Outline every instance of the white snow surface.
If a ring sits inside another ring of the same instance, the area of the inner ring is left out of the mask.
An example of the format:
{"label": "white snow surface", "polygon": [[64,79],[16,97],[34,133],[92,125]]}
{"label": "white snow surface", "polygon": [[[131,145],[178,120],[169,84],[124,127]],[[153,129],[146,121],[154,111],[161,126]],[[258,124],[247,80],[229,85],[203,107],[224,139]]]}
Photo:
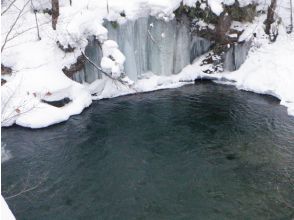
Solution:
{"label": "white snow surface", "polygon": [[179,74],[170,76],[157,76],[150,72],[145,74],[144,78],[137,81],[132,87],[132,89],[122,86],[118,88],[109,81],[99,81],[99,86],[92,83],[92,88],[89,89],[97,92],[97,88],[102,88],[101,84],[107,84],[102,92],[98,95],[97,99],[114,97],[120,95],[138,92],[144,92],[169,88],[175,88],[187,84],[193,83],[196,78],[206,78],[215,79],[215,82],[224,83],[236,86],[239,89],[258,93],[271,95],[276,97],[281,100],[281,105],[288,107],[288,114],[294,116],[294,69],[292,63],[294,59],[294,34],[290,35],[286,34],[281,27],[280,35],[275,43],[269,43],[267,39],[257,39],[253,40],[253,48],[249,51],[248,58],[238,71],[212,74],[206,74],[201,71],[208,67],[200,65],[205,55],[199,58],[192,64],[185,67]]}
{"label": "white snow surface", "polygon": [[232,80],[236,80],[236,84],[237,88],[244,90],[256,92],[257,93],[273,95],[281,100],[281,104],[288,108],[288,114],[294,116],[294,70],[293,66],[294,56],[294,35],[288,35],[280,31],[280,35],[275,43],[270,44],[265,41],[260,48],[255,51],[251,51],[247,59],[240,69],[234,72],[227,74],[226,78]]}
{"label": "white snow surface", "polygon": [[[56,32],[51,27],[51,18],[48,14],[38,13],[37,17],[40,30],[41,40],[37,40],[37,31],[35,27],[35,17],[30,4],[27,5],[22,16],[11,33],[2,53],[2,63],[12,68],[14,72],[6,84],[1,87],[2,126],[9,126],[15,123],[21,126],[33,128],[41,128],[67,120],[72,115],[81,113],[83,109],[89,106],[93,100],[118,96],[132,93],[149,91],[166,88],[174,88],[191,82],[186,81],[201,77],[214,77],[231,79],[236,81],[235,85],[240,89],[273,95],[281,99],[281,104],[287,106],[289,114],[294,115],[294,91],[293,66],[291,62],[294,57],[293,35],[280,34],[276,43],[270,44],[265,41],[260,43],[260,48],[250,52],[247,60],[238,71],[230,73],[207,75],[202,73],[199,63],[201,59],[186,67],[179,74],[171,76],[158,76],[151,73],[146,73],[143,78],[134,83],[125,79],[130,86],[118,84],[107,78],[96,81],[89,85],[75,82],[64,75],[62,68],[75,63],[77,58],[84,51],[87,44],[87,38],[94,35],[102,44],[103,53],[102,68],[113,73],[115,77],[119,77],[125,58],[117,46],[116,42],[108,40],[107,31],[102,25],[103,19],[114,20],[125,23],[125,19],[135,19],[141,16],[153,15],[161,19],[168,20],[174,17],[173,11],[180,5],[181,0],[131,0],[127,1],[115,0],[108,0],[108,14],[106,1],[87,0],[83,1],[73,1],[73,5],[69,7],[69,0],[60,0],[60,12]],[[13,8],[2,16],[2,46],[12,24],[20,11],[16,8]],[[209,0],[209,5],[216,14],[221,13],[222,4],[232,4],[234,1],[224,0]],[[50,101],[62,99],[66,97],[71,98],[71,102],[63,107],[59,108],[46,104],[40,100]],[[36,0],[32,2],[35,8],[40,9],[50,8],[50,0]],[[57,47],[56,40],[65,46],[69,45],[76,48],[73,53],[65,53]],[[18,8],[22,8],[26,0],[16,0]],[[185,0],[184,3],[190,6],[194,5],[197,0]],[[238,1],[244,5],[254,2],[254,0]],[[119,15],[122,11],[126,14],[125,18]],[[109,55],[113,56],[114,60],[110,59]],[[95,97],[90,95],[96,93]]]}
{"label": "white snow surface", "polygon": [[0,200],[1,216],[1,220],[15,220],[15,218],[8,206],[3,197],[2,196],[1,194],[0,196]]}

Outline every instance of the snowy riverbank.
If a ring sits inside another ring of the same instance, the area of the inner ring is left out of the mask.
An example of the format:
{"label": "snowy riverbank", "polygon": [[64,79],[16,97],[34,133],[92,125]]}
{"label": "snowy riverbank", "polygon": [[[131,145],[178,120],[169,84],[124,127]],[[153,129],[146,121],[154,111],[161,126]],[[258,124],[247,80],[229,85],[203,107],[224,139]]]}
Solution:
{"label": "snowy riverbank", "polygon": [[[274,95],[281,100],[281,104],[287,106],[289,114],[294,115],[294,76],[291,60],[294,58],[293,35],[288,35],[281,29],[277,42],[270,44],[258,34],[256,41],[257,46],[249,52],[248,58],[238,71],[219,74],[204,74],[201,70],[201,57],[192,64],[187,66],[178,74],[169,76],[157,75],[148,72],[130,86],[118,85],[108,78],[97,80],[90,84],[80,84],[66,77],[62,70],[63,66],[69,66],[74,63],[84,50],[88,42],[87,37],[94,35],[103,43],[108,39],[106,29],[103,25],[103,18],[123,23],[128,19],[135,19],[141,16],[152,15],[160,19],[169,20],[173,18],[173,12],[179,5],[181,1],[177,0],[153,1],[134,0],[127,3],[120,1],[109,1],[108,10],[105,3],[92,1],[74,2],[73,6],[69,6],[67,1],[61,1],[60,13],[56,31],[52,30],[50,21],[51,17],[47,14],[38,14],[38,21],[40,25],[41,40],[37,40],[36,29],[30,27],[35,25],[34,13],[28,8],[16,26],[10,37],[17,36],[6,44],[2,54],[2,63],[12,68],[13,72],[12,76],[7,78],[7,83],[1,87],[2,93],[2,126],[9,126],[15,123],[21,126],[33,128],[41,128],[67,120],[72,115],[79,114],[95,100],[114,97],[133,93],[150,91],[161,89],[178,87],[190,83],[195,79],[201,77],[227,79],[238,88],[264,94]],[[10,26],[19,11],[15,10],[3,16],[2,31],[2,35],[8,32]],[[63,99],[68,98],[72,101],[65,106],[59,108],[46,104],[40,100],[50,101]],[[71,53],[64,53],[57,45],[56,40],[64,44],[69,43],[77,48]],[[211,0],[209,4],[216,15],[222,10],[221,1]],[[120,57],[121,63],[117,65],[122,65],[124,61],[118,49],[114,48],[111,55],[115,58]],[[48,7],[49,1],[41,1],[34,6],[40,10]],[[196,0],[184,1],[188,6],[194,4]],[[18,4],[21,9],[24,1],[19,0]],[[253,1],[240,1],[245,5]],[[122,12],[126,13],[126,17],[119,16]],[[224,1],[227,5],[235,1]],[[24,31],[21,35],[17,33]]]}

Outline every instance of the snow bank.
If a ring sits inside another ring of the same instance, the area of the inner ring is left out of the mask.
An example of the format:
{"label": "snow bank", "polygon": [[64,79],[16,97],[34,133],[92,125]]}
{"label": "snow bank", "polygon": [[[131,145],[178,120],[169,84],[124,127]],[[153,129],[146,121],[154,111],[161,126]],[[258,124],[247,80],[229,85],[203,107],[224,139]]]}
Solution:
{"label": "snow bank", "polygon": [[133,86],[129,88],[125,87],[119,88],[109,81],[105,82],[99,81],[100,85],[98,87],[96,81],[96,89],[92,84],[92,92],[97,91],[97,88],[102,88],[101,83],[107,84],[106,89],[101,92],[96,99],[115,97],[124,94],[128,94],[138,92],[146,92],[160,89],[173,88],[188,84],[194,83],[194,80],[200,78],[207,78],[215,80],[215,82],[224,83],[236,86],[239,89],[258,93],[271,95],[276,97],[281,100],[281,105],[288,107],[288,114],[294,116],[294,70],[293,66],[294,54],[294,35],[287,35],[283,29],[281,29],[279,37],[275,43],[269,43],[267,39],[256,40],[254,43],[254,47],[249,53],[247,59],[240,69],[234,72],[230,72],[211,74],[206,74],[202,72],[208,67],[199,65],[205,57],[205,54],[192,64],[185,67],[179,74],[170,76],[158,76],[150,72],[143,75],[143,79],[138,80]]}
{"label": "snow bank", "polygon": [[[127,84],[123,85],[106,78],[94,82],[90,85],[77,83],[65,76],[61,68],[70,67],[84,51],[88,42],[87,38],[92,35],[102,44],[103,56],[101,66],[107,72],[111,72],[115,78],[120,76],[125,58],[114,41],[108,40],[107,31],[102,24],[104,18],[124,23],[126,19],[135,19],[142,16],[152,15],[167,20],[174,18],[173,12],[180,4],[181,0],[135,0],[125,1],[117,0],[105,1],[90,0],[86,1],[73,1],[73,5],[69,7],[69,0],[60,0],[60,12],[56,32],[51,27],[51,17],[45,13],[37,13],[41,40],[38,40],[35,25],[35,16],[29,3],[26,7],[25,12],[8,37],[8,41],[2,53],[2,63],[12,68],[14,72],[6,84],[1,89],[2,112],[1,116],[2,126],[9,126],[15,123],[22,126],[34,128],[44,127],[67,120],[71,115],[79,114],[90,105],[93,99],[108,98],[138,92],[150,91],[165,88],[174,88],[191,82],[198,77],[221,77],[235,80],[237,88],[274,95],[281,99],[281,104],[288,107],[289,114],[294,114],[293,104],[294,100],[293,95],[293,70],[290,61],[294,53],[290,46],[294,43],[286,34],[282,35],[275,44],[266,45],[258,50],[249,54],[249,58],[239,71],[221,75],[209,75],[203,74],[198,62],[187,66],[180,74],[169,76],[157,76],[151,73],[146,73],[135,84],[126,78]],[[2,29],[2,46],[11,26],[18,14],[19,10],[13,7],[10,12],[3,15]],[[222,10],[222,4],[232,5],[234,0],[208,0],[209,5],[215,14],[220,14]],[[51,101],[64,99],[68,98],[72,101],[65,106],[59,108],[46,104],[42,100]],[[50,7],[50,0],[33,1],[34,7],[40,10]],[[57,41],[65,48],[70,47],[74,48],[74,52],[66,53],[59,48]],[[184,0],[183,3],[192,6],[197,0]],[[254,0],[239,1],[243,6],[256,1]],[[17,0],[17,5],[20,9],[26,1]],[[254,25],[249,26],[254,29]]]}
{"label": "snow bank", "polygon": [[3,195],[0,195],[0,199],[1,215],[1,219],[4,220],[15,220],[15,218],[8,206],[3,197],[1,196]]}
{"label": "snow bank", "polygon": [[281,104],[287,106],[289,114],[294,116],[294,70],[293,66],[294,54],[294,39],[293,35],[288,35],[284,32],[280,31],[280,35],[275,43],[269,44],[271,43],[264,42],[262,46],[256,51],[250,53],[247,59],[240,69],[227,75],[226,78],[236,81],[237,88],[258,93],[273,95],[281,100]]}

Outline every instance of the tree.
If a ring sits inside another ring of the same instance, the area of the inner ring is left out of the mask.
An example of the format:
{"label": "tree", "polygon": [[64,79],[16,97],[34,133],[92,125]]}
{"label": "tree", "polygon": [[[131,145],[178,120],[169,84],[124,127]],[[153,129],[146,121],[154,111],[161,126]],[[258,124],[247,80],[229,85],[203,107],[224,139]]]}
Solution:
{"label": "tree", "polygon": [[288,0],[290,1],[290,23],[288,31],[288,33],[292,33],[293,29],[293,9],[292,0]]}
{"label": "tree", "polygon": [[265,21],[265,25],[266,25],[265,29],[265,33],[269,35],[270,35],[271,31],[271,25],[274,23],[275,19],[274,20],[275,11],[277,4],[277,0],[271,0],[271,3],[269,7],[268,6],[267,17]]}
{"label": "tree", "polygon": [[56,29],[57,22],[59,15],[59,0],[51,0],[52,8],[52,27],[55,31]]}
{"label": "tree", "polygon": [[[28,0],[23,3],[22,7],[17,6],[16,4],[17,0],[12,0],[7,7],[2,8],[1,16],[5,16],[5,15],[8,11],[11,15],[11,13],[15,13],[16,15],[12,23],[7,31],[1,34],[5,34],[3,42],[1,46],[1,51],[2,53],[8,43],[14,39],[31,30],[36,28],[37,30],[37,37],[40,41],[41,40],[39,26],[44,25],[48,23],[47,21],[42,24],[39,25],[37,17],[37,11],[34,6],[33,4],[33,0]],[[29,6],[34,13],[36,26],[31,27],[24,29],[19,30],[18,27],[21,22],[19,22],[23,16],[24,14],[29,12]]]}
{"label": "tree", "polygon": [[[9,29],[4,39],[4,42],[1,47],[1,52],[3,52],[3,51],[5,47],[5,46],[10,39],[13,39],[9,37],[12,33],[16,25],[21,17],[25,11],[26,6],[29,4],[30,0],[29,0],[25,2],[23,6],[19,11],[15,19]],[[14,6],[14,4],[16,0],[14,1],[12,1],[10,5],[4,10],[1,12],[1,16],[2,16],[10,9],[13,4]]]}

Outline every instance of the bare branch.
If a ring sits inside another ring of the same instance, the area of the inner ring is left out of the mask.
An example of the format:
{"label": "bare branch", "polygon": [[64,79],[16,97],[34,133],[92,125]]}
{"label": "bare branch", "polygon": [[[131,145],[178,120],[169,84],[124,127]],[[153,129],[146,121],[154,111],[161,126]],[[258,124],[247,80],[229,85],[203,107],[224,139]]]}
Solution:
{"label": "bare branch", "polygon": [[3,51],[5,46],[7,42],[7,40],[12,31],[17,23],[19,19],[22,15],[24,10],[30,1],[31,0],[28,0],[24,5],[23,7],[18,14],[15,20],[11,26],[8,32],[5,37],[4,42],[1,48],[1,52]]}
{"label": "bare branch", "polygon": [[33,9],[34,13],[35,19],[37,30],[37,35],[39,40],[41,40],[39,29],[38,21],[37,16],[37,11],[34,6],[33,4],[33,0],[31,0],[31,5]]}
{"label": "bare branch", "polygon": [[102,72],[105,76],[109,78],[115,82],[117,82],[117,81],[121,83],[121,84],[130,88],[130,89],[134,89],[129,86],[131,85],[129,85],[125,82],[119,78],[115,78],[110,75],[110,74],[106,72],[100,67],[99,67],[84,54],[85,53],[81,51],[82,54],[86,59],[91,64],[97,69]]}
{"label": "bare branch", "polygon": [[10,196],[9,197],[5,197],[6,200],[8,200],[16,197],[20,195],[33,190],[37,188],[41,183],[38,183],[38,184],[32,187],[25,189],[24,189],[18,193]]}
{"label": "bare branch", "polygon": [[11,7],[16,1],[17,0],[13,0],[6,9],[2,12],[1,11],[1,16],[5,14]]}
{"label": "bare branch", "polygon": [[15,198],[19,196],[23,196],[27,198],[25,195],[27,193],[32,191],[36,189],[42,184],[44,183],[47,177],[47,173],[42,176],[39,178],[37,183],[32,186],[29,185],[31,185],[30,182],[29,177],[30,179],[30,173],[28,173],[28,174],[25,181],[24,180],[24,185],[22,190],[19,192],[15,194],[8,196],[5,197],[5,200],[7,200]]}

